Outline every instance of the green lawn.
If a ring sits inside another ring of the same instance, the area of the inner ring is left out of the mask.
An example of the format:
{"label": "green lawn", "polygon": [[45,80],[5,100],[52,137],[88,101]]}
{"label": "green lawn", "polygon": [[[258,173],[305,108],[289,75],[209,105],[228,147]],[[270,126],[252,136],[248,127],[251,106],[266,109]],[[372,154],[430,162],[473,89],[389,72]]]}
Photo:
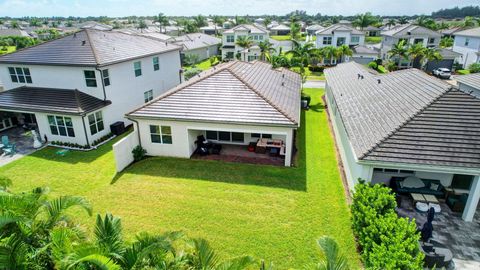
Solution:
{"label": "green lawn", "polygon": [[[201,69],[202,71],[210,69],[212,66],[210,59],[207,59],[203,61],[198,63],[196,66],[196,68]],[[190,69],[193,67],[191,66],[184,66],[185,69]],[[214,63],[218,63],[218,59],[217,61]]]}
{"label": "green lawn", "polygon": [[[3,47],[0,47],[0,55],[3,54],[10,53],[16,51],[16,47],[14,46],[7,46]],[[6,48],[6,50],[2,50],[5,48]]]}
{"label": "green lawn", "polygon": [[465,75],[470,74],[470,71],[468,70],[456,70],[456,72],[460,75]]}
{"label": "green lawn", "polygon": [[372,44],[379,43],[382,41],[382,37],[365,37],[365,42],[368,43]]}
{"label": "green lawn", "polygon": [[[325,76],[323,72],[313,71],[311,71],[307,68],[305,68],[305,73],[307,77],[307,80],[325,80]],[[300,73],[300,68],[296,67],[292,67],[291,70],[295,72]]]}
{"label": "green lawn", "polygon": [[[130,240],[138,231],[161,232],[171,230],[183,230],[188,236],[205,238],[225,257],[247,254],[273,262],[277,269],[302,268],[304,264],[314,261],[320,256],[315,240],[324,235],[330,235],[336,239],[353,269],[361,268],[351,228],[350,215],[338,169],[333,140],[327,125],[327,116],[321,101],[322,89],[305,89],[312,98],[310,110],[302,114],[302,126],[297,135],[298,155],[297,167],[290,168],[159,157],[149,158],[131,166],[122,174],[114,177],[114,165],[111,142],[92,152],[72,152],[64,157],[56,156],[54,148],[47,148],[0,168],[0,175],[13,179],[13,191],[29,190],[37,186],[50,186],[53,195],[76,195],[88,197],[94,207],[94,212],[101,213],[109,212],[121,217],[126,235]],[[83,212],[76,217],[90,229],[94,223],[94,217],[87,217]]]}
{"label": "green lawn", "polygon": [[291,40],[291,36],[290,35],[286,35],[278,36],[274,35],[269,37],[272,38],[272,39],[280,41]]}

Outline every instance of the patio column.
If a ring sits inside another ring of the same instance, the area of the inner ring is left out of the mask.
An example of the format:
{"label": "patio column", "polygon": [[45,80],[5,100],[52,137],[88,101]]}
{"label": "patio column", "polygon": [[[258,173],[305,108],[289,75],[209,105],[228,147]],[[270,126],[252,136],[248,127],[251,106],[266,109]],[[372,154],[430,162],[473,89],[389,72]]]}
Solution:
{"label": "patio column", "polygon": [[293,150],[293,129],[290,129],[287,133],[286,137],[285,148],[285,166],[289,167],[291,166]]}
{"label": "patio column", "polygon": [[470,222],[472,221],[477,208],[478,203],[480,198],[480,176],[476,175],[473,179],[469,193],[468,199],[463,213],[462,218],[464,220]]}

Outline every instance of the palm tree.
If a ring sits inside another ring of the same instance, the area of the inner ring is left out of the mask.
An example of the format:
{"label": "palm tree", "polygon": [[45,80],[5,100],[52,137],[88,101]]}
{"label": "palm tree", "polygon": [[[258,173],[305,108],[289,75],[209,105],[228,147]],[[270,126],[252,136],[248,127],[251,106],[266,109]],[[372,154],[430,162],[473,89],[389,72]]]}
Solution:
{"label": "palm tree", "polygon": [[160,32],[162,32],[162,28],[163,26],[165,30],[165,27],[169,25],[169,21],[167,17],[163,13],[159,13],[157,17],[156,15],[154,22],[158,22],[159,24],[159,28]]}
{"label": "palm tree", "polygon": [[396,44],[392,46],[392,48],[388,53],[390,57],[398,57],[398,68],[400,67],[402,58],[403,59],[408,59],[407,45],[405,44],[405,40],[402,40]]}
{"label": "palm tree", "polygon": [[207,25],[206,18],[204,16],[200,15],[193,17],[195,23],[197,27],[198,28],[203,27]]}
{"label": "palm tree", "polygon": [[144,20],[140,20],[138,25],[137,28],[141,30],[142,33],[144,28],[145,29],[148,27]]}
{"label": "palm tree", "polygon": [[396,25],[396,23],[395,19],[389,19],[387,23],[386,22],[386,27],[387,25],[390,30],[391,28],[391,27]]}
{"label": "palm tree", "polygon": [[474,27],[475,25],[475,20],[470,16],[466,16],[463,21],[461,26],[465,28]]}
{"label": "palm tree", "polygon": [[353,25],[359,27],[360,27],[361,30],[363,30],[363,28],[367,27],[372,24],[376,21],[375,19],[370,12],[368,12],[366,13],[357,15],[356,19],[353,21]]}
{"label": "palm tree", "polygon": [[311,61],[312,58],[318,55],[318,51],[313,43],[308,43],[302,44],[296,40],[292,40],[293,46],[292,50],[288,51],[287,54],[292,56],[292,62],[297,63],[299,68],[300,68],[300,74],[303,76],[305,73],[305,67],[307,67]]}
{"label": "palm tree", "polygon": [[[235,43],[240,47],[245,50],[248,49],[253,46],[253,41],[251,36],[239,36],[236,41]],[[245,57],[246,53],[244,51],[244,61],[246,61]]]}
{"label": "palm tree", "polygon": [[421,68],[424,69],[426,65],[429,61],[438,61],[443,59],[443,58],[438,49],[434,48],[425,48],[423,57],[424,61],[422,63]]}
{"label": "palm tree", "polygon": [[425,47],[420,43],[418,43],[408,47],[407,52],[413,67],[417,67],[417,68],[421,67],[421,62],[423,58],[425,55]]}
{"label": "palm tree", "polygon": [[325,256],[325,260],[320,262],[312,268],[314,269],[319,270],[348,270],[349,268],[346,257],[340,254],[338,245],[334,239],[327,236],[322,236],[317,242],[320,248]]}
{"label": "palm tree", "polygon": [[353,52],[348,45],[343,45],[337,48],[337,50],[338,60],[339,58],[341,62],[345,59],[342,59],[346,56],[352,56],[353,54]]}
{"label": "palm tree", "polygon": [[324,57],[330,59],[330,65],[333,65],[333,60],[336,59],[336,58],[338,54],[337,48],[333,46],[329,46],[322,48]]}
{"label": "palm tree", "polygon": [[218,28],[217,30],[218,25],[222,25],[225,20],[223,20],[225,19],[219,16],[213,16],[213,21],[215,29],[215,35],[218,36]]}
{"label": "palm tree", "polygon": [[81,197],[69,196],[63,196],[49,200],[46,195],[48,192],[48,188],[36,188],[32,192],[17,194],[13,194],[9,192],[0,192],[0,227],[1,231],[0,242],[0,269],[29,269],[29,266],[41,266],[47,268],[53,268],[53,262],[49,256],[52,233],[55,229],[59,227],[75,231],[80,235],[77,224],[73,222],[71,218],[66,212],[73,207],[79,207],[84,210],[90,215],[92,214],[92,208],[88,201]]}
{"label": "palm tree", "polygon": [[454,43],[454,39],[451,37],[443,37],[440,41],[440,47],[443,48],[448,48],[452,47]]}
{"label": "palm tree", "polygon": [[408,23],[408,19],[404,17],[402,17],[398,19],[398,23],[404,25],[402,24],[407,24]]}
{"label": "palm tree", "polygon": [[265,17],[263,23],[266,29],[268,26],[272,21],[270,17],[266,17],[266,19]]}
{"label": "palm tree", "polygon": [[271,43],[267,40],[257,43],[260,49],[261,53],[261,60],[264,61],[266,60],[266,56],[275,51],[274,47],[273,49],[273,44]]}

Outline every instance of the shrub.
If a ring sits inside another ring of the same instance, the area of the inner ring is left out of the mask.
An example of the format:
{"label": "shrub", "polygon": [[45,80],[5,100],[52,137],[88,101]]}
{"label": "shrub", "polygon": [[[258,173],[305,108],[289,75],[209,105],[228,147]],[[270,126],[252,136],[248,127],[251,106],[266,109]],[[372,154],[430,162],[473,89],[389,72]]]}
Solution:
{"label": "shrub", "polygon": [[396,203],[395,197],[390,188],[379,185],[369,185],[362,182],[355,187],[355,193],[353,197],[353,203],[351,207],[352,217],[352,225],[354,233],[362,250],[362,259],[368,269],[422,269],[424,255],[419,250],[418,243],[420,236],[417,231],[415,222],[403,218],[399,218],[395,212]]}
{"label": "shrub", "polygon": [[368,67],[371,68],[375,70],[377,70],[378,66],[378,64],[374,61],[368,63]]}
{"label": "shrub", "polygon": [[309,66],[308,69],[312,72],[323,72],[325,67],[321,66]]}
{"label": "shrub", "polygon": [[470,65],[469,68],[470,73],[479,73],[480,71],[480,63],[474,63]]}
{"label": "shrub", "polygon": [[311,101],[311,96],[307,94],[303,93],[301,95],[301,99],[304,100],[308,101],[307,102],[307,106],[309,106]]}
{"label": "shrub", "polygon": [[145,156],[147,152],[147,151],[140,146],[141,145],[137,145],[132,151],[133,156],[134,160],[134,162],[137,162],[143,159]]}
{"label": "shrub", "polygon": [[201,73],[202,71],[202,70],[195,68],[191,68],[193,69],[189,69],[185,71],[184,76],[185,80],[188,80],[197,75]]}

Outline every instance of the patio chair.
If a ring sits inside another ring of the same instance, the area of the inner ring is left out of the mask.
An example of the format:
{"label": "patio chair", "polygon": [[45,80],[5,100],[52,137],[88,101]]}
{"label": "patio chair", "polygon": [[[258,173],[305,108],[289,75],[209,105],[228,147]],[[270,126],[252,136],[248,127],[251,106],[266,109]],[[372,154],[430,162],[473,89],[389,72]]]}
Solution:
{"label": "patio chair", "polygon": [[3,148],[3,150],[6,155],[13,156],[16,152],[16,144],[12,144],[8,146]]}
{"label": "patio chair", "polygon": [[8,136],[5,135],[1,137],[1,143],[3,146],[3,148],[9,147],[10,145]]}

